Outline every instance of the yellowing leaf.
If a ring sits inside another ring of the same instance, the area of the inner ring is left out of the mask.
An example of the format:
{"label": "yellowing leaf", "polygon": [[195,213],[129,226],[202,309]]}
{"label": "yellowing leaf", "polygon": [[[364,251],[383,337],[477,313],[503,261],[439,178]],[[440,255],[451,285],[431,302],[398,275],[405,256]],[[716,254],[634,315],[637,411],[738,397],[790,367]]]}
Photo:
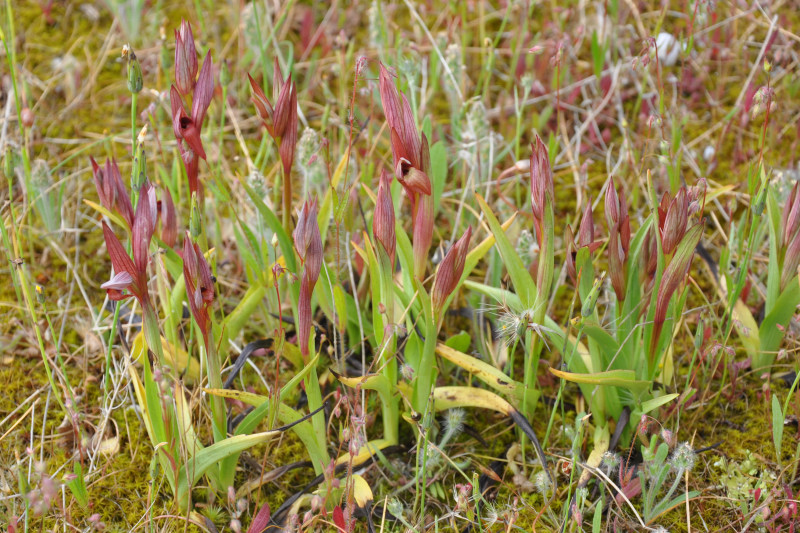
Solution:
{"label": "yellowing leaf", "polygon": [[[200,374],[200,367],[199,362],[195,359],[190,357],[186,351],[179,347],[175,347],[163,337],[161,339],[164,356],[167,364],[174,370],[183,377],[186,382],[190,384],[197,380]],[[131,348],[131,358],[140,364],[145,353],[145,341],[143,333],[141,331],[135,338]]]}
{"label": "yellowing leaf", "polygon": [[587,374],[566,372],[553,368],[549,368],[550,372],[556,376],[571,382],[594,385],[616,386],[639,391],[647,390],[651,385],[649,381],[635,380],[635,372],[631,370],[614,370],[603,372],[598,372]]}
{"label": "yellowing leaf", "polygon": [[363,508],[374,499],[373,494],[369,485],[365,479],[360,475],[354,473],[353,478],[353,496],[356,503],[359,508]]}

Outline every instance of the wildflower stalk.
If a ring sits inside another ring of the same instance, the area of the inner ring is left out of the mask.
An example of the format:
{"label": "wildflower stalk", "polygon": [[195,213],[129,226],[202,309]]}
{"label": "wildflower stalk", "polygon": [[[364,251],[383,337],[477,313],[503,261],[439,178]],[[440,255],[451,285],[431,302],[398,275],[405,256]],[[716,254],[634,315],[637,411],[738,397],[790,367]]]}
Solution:
{"label": "wildflower stalk", "polygon": [[[548,151],[542,140],[537,134],[533,143],[530,164],[531,198],[535,229],[540,249],[536,283],[537,289],[534,306],[533,321],[538,324],[542,324],[545,318],[554,269],[554,203],[553,180]],[[529,349],[525,355],[524,368],[525,391],[535,390],[539,357],[543,344],[539,336],[529,331],[526,334],[526,345]],[[525,398],[524,403],[526,416],[530,417],[532,413]]]}
{"label": "wildflower stalk", "polygon": [[[394,322],[393,268],[387,253],[378,246],[381,300],[385,307],[384,317],[383,338],[378,340],[382,343],[380,362],[383,374],[387,379],[392,388],[396,387],[398,376],[397,362],[395,357],[396,347],[396,338]],[[388,404],[384,402],[382,406],[382,412],[384,432],[384,438],[393,443],[397,443],[399,438],[398,432],[399,426],[399,397],[393,396]]]}
{"label": "wildflower stalk", "polygon": [[[111,354],[115,337],[116,337],[120,314],[120,306],[115,304],[111,327],[106,354],[104,378],[103,382],[104,394],[107,395],[109,391],[110,381]],[[131,127],[132,153],[135,154],[137,145],[136,122],[136,115],[138,95],[138,91],[131,90]],[[138,200],[138,192],[135,187],[132,187],[131,204],[134,211]],[[133,57],[129,57],[129,62],[128,66],[130,79],[131,73],[131,61],[136,61],[135,56],[131,50],[130,53]],[[129,90],[133,88],[129,82]],[[139,71],[139,76],[141,79],[141,71]],[[110,175],[105,177],[110,180]]]}

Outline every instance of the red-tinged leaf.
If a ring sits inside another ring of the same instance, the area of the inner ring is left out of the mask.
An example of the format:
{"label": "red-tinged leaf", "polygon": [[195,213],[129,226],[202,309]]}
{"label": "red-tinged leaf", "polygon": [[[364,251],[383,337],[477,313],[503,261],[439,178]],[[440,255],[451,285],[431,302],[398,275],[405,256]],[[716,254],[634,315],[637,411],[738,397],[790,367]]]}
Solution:
{"label": "red-tinged leaf", "polygon": [[611,177],[605,193],[605,214],[608,226],[611,227],[615,224],[619,224],[622,211],[620,204],[620,200],[614,179]]}
{"label": "red-tinged leaf", "polygon": [[114,208],[115,190],[112,180],[109,179],[108,172],[97,164],[93,157],[90,157],[93,171],[93,178],[100,202],[106,209],[113,210]]}
{"label": "red-tinged leaf", "polygon": [[279,62],[277,57],[275,56],[273,66],[273,99],[277,100],[279,94],[283,88],[284,84],[284,79],[281,71]]}
{"label": "red-tinged leaf", "polygon": [[174,70],[175,80],[178,90],[185,95],[189,94],[195,86],[195,78],[197,74],[198,65],[194,40],[191,28],[188,22],[182,19],[180,29],[175,31],[175,36],[176,44],[175,51]]}
{"label": "red-tinged leaf", "polygon": [[291,98],[293,91],[293,85],[289,77],[289,83],[284,84],[275,102],[273,125],[274,123],[274,136],[282,137],[288,126],[291,112]]}
{"label": "red-tinged leaf", "polygon": [[794,278],[797,274],[797,269],[800,264],[800,231],[797,231],[790,241],[785,251],[784,262],[781,272],[781,277],[780,286],[782,291],[790,282],[794,282]]}
{"label": "red-tinged leaf", "polygon": [[260,533],[265,530],[270,521],[270,506],[265,502],[254,517],[246,533]]}
{"label": "red-tinged leaf", "polygon": [[138,275],[145,275],[149,258],[149,246],[154,232],[157,213],[157,208],[154,189],[149,183],[145,183],[142,187],[133,225],[131,246],[133,254],[133,261]]}
{"label": "red-tinged leaf", "polygon": [[394,206],[391,195],[391,176],[382,168],[379,184],[375,209],[373,215],[373,235],[378,243],[379,242],[389,257],[391,265],[394,265],[396,246],[395,217]]}
{"label": "red-tinged leaf", "polygon": [[626,293],[626,278],[625,267],[626,253],[622,246],[618,224],[614,224],[610,229],[608,249],[609,259],[609,267],[612,286],[614,289],[618,301],[624,301]]}
{"label": "red-tinged leaf", "polygon": [[191,119],[186,113],[180,93],[176,87],[173,84],[170,89],[170,98],[172,121],[174,134],[177,139],[183,139],[183,124]]}
{"label": "red-tinged leaf", "polygon": [[103,220],[102,226],[107,249],[115,272],[127,272],[134,279],[136,279],[136,269],[132,260],[116,236]]}
{"label": "red-tinged leaf", "polygon": [[685,186],[681,188],[670,204],[666,214],[662,231],[662,246],[664,255],[670,255],[681,240],[685,234],[688,221],[688,198]]}
{"label": "red-tinged leaf", "polygon": [[285,176],[289,176],[292,168],[297,140],[298,121],[297,108],[297,96],[295,84],[290,81],[287,85],[291,87],[291,91],[288,104],[288,113],[287,122],[284,129],[281,134],[281,142],[279,150]]}
{"label": "red-tinged leaf", "polygon": [[431,296],[432,303],[435,309],[441,309],[447,299],[455,289],[462,275],[472,233],[471,227],[468,227],[466,232],[450,249],[438,267]]}
{"label": "red-tinged leaf", "polygon": [[800,204],[798,188],[800,184],[796,182],[787,200],[783,210],[781,227],[779,228],[780,234],[779,242],[785,247],[789,245],[800,225]]}
{"label": "red-tinged leaf", "polygon": [[198,129],[202,127],[203,120],[214,94],[213,63],[209,50],[205,58],[198,77],[193,96],[192,111],[191,117],[193,121]]}
{"label": "red-tinged leaf", "polygon": [[422,167],[422,163],[420,159],[421,149],[421,141],[416,126],[410,106],[405,95],[400,93],[402,109],[402,117],[400,123],[393,126],[397,129],[403,143],[404,149],[413,166],[420,168]]}
{"label": "red-tinged leaf", "polygon": [[161,205],[162,209],[161,215],[162,227],[161,238],[168,247],[173,248],[177,241],[177,220],[175,206],[171,194],[168,189],[165,188]]}
{"label": "red-tinged leaf", "polygon": [[207,306],[214,300],[214,292],[210,269],[198,245],[192,242],[187,230],[182,253],[184,276],[186,287],[187,298],[189,302],[190,310],[203,335],[204,341],[208,341],[211,324]]}
{"label": "red-tinged leaf", "polygon": [[315,199],[309,199],[304,203],[298,218],[298,223],[293,233],[293,237],[296,250],[302,261],[306,270],[311,276],[312,283],[315,283],[319,275],[321,269],[323,252],[322,247],[321,236],[317,219],[318,215],[318,207]]}
{"label": "red-tinged leaf", "polygon": [[379,67],[379,91],[385,116],[390,128],[398,129],[402,114],[398,92],[393,79],[394,75],[387,70],[385,66],[381,63]]}
{"label": "red-tinged leaf", "polygon": [[594,242],[594,225],[592,208],[591,203],[591,198],[589,195],[587,202],[579,228],[578,239],[578,245],[582,247],[592,245]]}
{"label": "red-tinged leaf", "polygon": [[428,259],[428,255],[431,245],[433,237],[434,215],[434,201],[432,195],[420,195],[415,208],[413,224],[413,241],[412,245],[415,268],[415,273],[420,280],[424,275]]}
{"label": "red-tinged leaf", "polygon": [[341,507],[337,505],[333,510],[333,520],[336,526],[342,531],[347,532],[347,527],[343,511]]}
{"label": "red-tinged leaf", "polygon": [[207,305],[214,301],[214,285],[213,276],[209,265],[204,255],[200,249],[198,243],[193,243],[195,255],[197,259],[198,280],[201,293],[202,301]]}
{"label": "red-tinged leaf", "polygon": [[272,126],[274,111],[272,105],[261,88],[248,72],[248,77],[253,95],[251,99],[256,107],[257,112],[262,120],[266,123],[270,129],[270,136],[274,135]]}
{"label": "red-tinged leaf", "polygon": [[130,197],[121,176],[121,173],[115,159],[112,159],[110,163],[106,161],[106,176],[112,180],[115,189],[114,202],[116,209],[127,223],[129,228],[132,228],[133,222],[133,209]]}

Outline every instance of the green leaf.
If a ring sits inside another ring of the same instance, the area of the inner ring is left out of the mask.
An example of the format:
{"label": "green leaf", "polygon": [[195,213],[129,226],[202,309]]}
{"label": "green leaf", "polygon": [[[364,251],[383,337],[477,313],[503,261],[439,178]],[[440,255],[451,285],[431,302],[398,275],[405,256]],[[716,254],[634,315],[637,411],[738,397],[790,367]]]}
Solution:
{"label": "green leaf", "polygon": [[451,336],[445,341],[445,345],[451,348],[460,352],[466,352],[469,348],[472,342],[470,334],[464,331],[462,331],[457,334]]}
{"label": "green leaf", "polygon": [[773,308],[764,319],[759,329],[763,364],[758,366],[770,365],[776,354],[768,352],[776,352],[784,336],[786,328],[800,303],[800,284],[793,278],[778,298]]}
{"label": "green leaf", "polygon": [[189,490],[209,469],[225,458],[239,453],[256,445],[267,441],[279,435],[284,429],[275,430],[249,435],[237,435],[214,444],[200,451],[181,468],[178,475],[177,497],[179,504],[185,509],[188,505]]}
{"label": "green leaf", "polygon": [[777,396],[774,392],[772,395],[772,422],[773,440],[775,448],[776,456],[778,462],[780,465],[782,455],[781,451],[784,426],[784,418],[781,406]]}
{"label": "green leaf", "polygon": [[676,393],[671,393],[673,394],[668,394],[642,402],[638,414],[645,414],[656,409],[657,408],[668,403],[673,400],[680,395]]}
{"label": "green leaf", "polygon": [[73,471],[76,477],[71,480],[66,482],[66,484],[81,507],[85,509],[88,505],[89,501],[88,493],[85,482],[81,465],[79,461],[75,461]]}
{"label": "green leaf", "polygon": [[246,183],[245,179],[240,176],[239,181],[247,193],[254,205],[266,222],[269,227],[276,235],[280,244],[281,252],[285,259],[287,268],[292,272],[297,272],[297,266],[292,241],[284,229],[279,220],[268,206],[264,202],[250,185]]}
{"label": "green leaf", "polygon": [[431,169],[431,173],[432,189],[434,201],[434,207],[435,215],[439,210],[441,197],[445,187],[448,168],[447,153],[445,145],[442,141],[438,141],[430,147]]}
{"label": "green leaf", "polygon": [[586,384],[622,387],[639,393],[649,389],[651,385],[650,381],[637,380],[634,370],[613,370],[602,372],[597,372],[588,374],[565,372],[551,367],[549,371],[558,377],[572,382]]}
{"label": "green leaf", "polygon": [[538,294],[535,282],[500,225],[492,210],[480,195],[475,196],[494,236],[501,256],[511,278],[520,300],[525,308],[530,308],[534,303]]}

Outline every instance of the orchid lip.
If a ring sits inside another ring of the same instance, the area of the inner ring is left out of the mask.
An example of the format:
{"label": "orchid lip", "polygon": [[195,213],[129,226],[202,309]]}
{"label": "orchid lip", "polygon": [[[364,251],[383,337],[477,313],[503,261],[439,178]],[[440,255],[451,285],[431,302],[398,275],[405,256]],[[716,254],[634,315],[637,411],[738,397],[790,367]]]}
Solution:
{"label": "orchid lip", "polygon": [[121,290],[126,289],[132,285],[134,280],[130,273],[123,271],[117,273],[108,281],[102,284],[101,287],[102,289],[111,290]]}

